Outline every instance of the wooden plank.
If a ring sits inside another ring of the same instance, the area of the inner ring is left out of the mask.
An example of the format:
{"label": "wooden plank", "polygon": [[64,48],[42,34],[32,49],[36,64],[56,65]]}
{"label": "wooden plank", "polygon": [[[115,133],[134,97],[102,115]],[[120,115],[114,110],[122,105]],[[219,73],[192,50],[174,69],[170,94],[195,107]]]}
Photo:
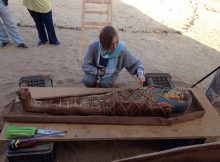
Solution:
{"label": "wooden plank", "polygon": [[116,160],[112,161],[115,162],[144,162],[148,161],[153,162],[184,162],[188,161],[192,162],[205,162],[210,161],[208,162],[215,161],[219,161],[220,157],[220,142],[214,142],[212,143],[200,144],[198,145],[181,147],[173,149],[163,151],[152,153],[135,156],[133,157]]}
{"label": "wooden plank", "polygon": [[[112,25],[112,2],[108,5],[108,17],[107,21],[111,23]],[[111,1],[112,1],[112,0],[111,0]]]}
{"label": "wooden plank", "polygon": [[172,123],[172,119],[163,120],[163,119],[155,117],[148,117],[150,118],[144,117],[136,117],[116,116],[51,116],[45,115],[47,116],[25,115],[15,115],[13,116],[4,116],[4,120],[6,121],[13,122],[35,123],[41,122],[42,123],[65,123],[84,124],[104,124],[129,125],[171,125]]}
{"label": "wooden plank", "polygon": [[107,11],[85,11],[86,14],[100,14],[98,15],[106,14],[109,12]]}
{"label": "wooden plank", "polygon": [[[199,98],[199,101],[203,106],[206,111],[203,117],[195,120],[190,121],[169,126],[154,126],[132,125],[117,125],[87,124],[83,124],[47,123],[20,123],[6,122],[0,137],[0,140],[6,140],[5,133],[9,125],[28,126],[34,126],[40,128],[63,130],[68,130],[67,135],[63,138],[52,137],[46,140],[59,141],[65,141],[88,140],[136,140],[143,139],[147,140],[166,139],[182,139],[205,138],[220,137],[220,128],[219,124],[220,122],[220,118],[217,113],[213,107],[209,102],[204,94],[203,94],[197,89],[192,89],[193,93]],[[35,97],[48,97],[52,95],[59,96],[60,94],[65,95],[73,93],[78,94],[72,90],[74,89],[68,89],[66,93],[58,91],[60,89],[49,89],[44,92],[40,91],[36,88],[31,90]]]}
{"label": "wooden plank", "polygon": [[100,28],[100,30],[106,26],[97,26],[91,25],[87,25],[83,27],[85,31],[86,30],[99,30]]}
{"label": "wooden plank", "polygon": [[84,36],[84,31],[85,29],[83,27],[83,23],[85,19],[85,5],[84,0],[83,0],[82,4],[82,8],[81,21],[81,25],[80,40],[80,48],[78,60],[81,64],[82,60],[82,56],[84,41],[85,43]]}
{"label": "wooden plank", "polygon": [[35,123],[41,122],[42,123],[65,123],[86,124],[115,124],[119,125],[123,124],[128,125],[159,125],[157,126],[176,124],[181,122],[185,122],[190,120],[194,120],[203,116],[204,115],[204,111],[192,112],[190,112],[186,114],[181,114],[181,115],[168,118],[160,117],[149,117],[145,116],[145,117],[138,116],[134,117],[126,116],[97,116],[93,115],[87,116],[65,115],[67,116],[57,115],[39,113],[35,113],[25,112],[21,106],[15,106],[17,107],[8,108],[4,111],[2,116],[5,121],[14,122]]}
{"label": "wooden plank", "polygon": [[102,4],[108,4],[112,3],[112,0],[83,0],[83,3],[89,3]]}
{"label": "wooden plank", "polygon": [[[73,96],[86,95],[97,94],[101,94],[114,91],[115,90],[120,90],[117,88],[75,88],[57,87],[28,87],[29,91],[30,89],[31,94],[34,99],[43,99],[50,98],[67,97]],[[18,100],[18,98],[16,98],[16,103]]]}
{"label": "wooden plank", "polygon": [[110,23],[112,22],[84,22],[83,25],[85,27],[91,27],[89,26],[93,27],[96,26],[96,28],[99,27],[104,27],[112,24]]}
{"label": "wooden plank", "polygon": [[[83,0],[82,3],[82,8],[81,25],[80,43],[80,48],[78,61],[81,62],[82,62],[82,57],[83,48],[84,41],[85,43],[84,31],[90,29],[100,29],[104,27],[112,24],[112,0]],[[89,21],[85,19],[86,15],[91,15],[98,14],[108,17],[107,18],[106,22],[89,22]],[[97,5],[101,5],[105,4],[107,7],[107,12],[105,11],[89,11],[92,9],[88,9],[87,11],[86,4],[88,4],[88,3]]]}

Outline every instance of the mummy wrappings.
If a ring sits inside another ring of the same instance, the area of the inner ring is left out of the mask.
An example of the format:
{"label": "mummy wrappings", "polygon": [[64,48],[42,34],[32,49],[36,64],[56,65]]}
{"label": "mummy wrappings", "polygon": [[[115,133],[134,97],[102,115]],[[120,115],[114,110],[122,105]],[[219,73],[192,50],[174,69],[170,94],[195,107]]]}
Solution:
{"label": "mummy wrappings", "polygon": [[[121,90],[99,95],[92,95],[84,96],[70,97],[55,99],[50,99],[46,100],[38,101],[32,98],[31,94],[28,88],[23,88],[19,89],[17,93],[24,110],[28,112],[45,113],[60,115],[94,115],[117,116],[158,116],[167,117],[176,112],[181,112],[186,110],[190,103],[185,100],[187,95],[183,90],[171,92],[171,91],[163,95],[160,94],[151,89],[144,87],[146,88],[133,89]],[[178,111],[174,104],[173,106],[171,101],[173,101],[184,104],[187,103],[186,107]]]}

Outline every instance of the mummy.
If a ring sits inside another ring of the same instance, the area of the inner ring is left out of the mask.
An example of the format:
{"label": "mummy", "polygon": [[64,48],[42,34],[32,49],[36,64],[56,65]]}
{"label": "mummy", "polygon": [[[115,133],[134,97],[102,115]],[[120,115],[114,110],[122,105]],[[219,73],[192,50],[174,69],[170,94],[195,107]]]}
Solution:
{"label": "mummy", "polygon": [[131,89],[116,91],[99,95],[78,96],[74,97],[70,97],[42,100],[37,100],[33,99],[30,92],[28,88],[20,88],[17,92],[20,102],[24,110],[28,112],[44,113],[60,115],[93,115],[116,116],[154,116],[167,117],[171,115],[175,111],[173,105],[168,102],[157,102],[159,95],[146,88],[135,89]]}

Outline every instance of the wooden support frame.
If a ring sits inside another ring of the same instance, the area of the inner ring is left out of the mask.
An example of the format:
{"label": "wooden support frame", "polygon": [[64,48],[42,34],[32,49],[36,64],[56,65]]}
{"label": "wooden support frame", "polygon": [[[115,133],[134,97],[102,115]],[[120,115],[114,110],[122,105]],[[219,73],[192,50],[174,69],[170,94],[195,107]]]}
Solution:
{"label": "wooden support frame", "polygon": [[[187,111],[183,113],[174,114],[169,117],[164,117],[142,116],[112,116],[90,115],[86,116],[74,115],[56,115],[41,113],[33,113],[24,111],[21,104],[19,102],[15,103],[13,100],[8,106],[7,105],[4,112],[3,113],[3,118],[5,121],[12,122],[26,122],[35,123],[39,122],[46,123],[64,123],[87,124],[108,124],[123,125],[121,124],[130,125],[147,125],[162,126],[166,126],[183,122],[194,120],[197,118],[201,118],[204,115],[205,111],[196,95],[191,91],[190,92],[192,96],[193,100],[193,101],[191,105]],[[95,92],[95,94],[100,94],[101,90],[100,92]],[[43,101],[46,98],[42,98]],[[89,92],[86,93],[89,94]]]}
{"label": "wooden support frame", "polygon": [[[85,45],[85,30],[92,29],[100,29],[106,26],[111,25],[112,25],[112,0],[82,0],[82,8],[81,25],[80,42],[80,48],[78,61],[81,62],[82,62],[82,57],[83,49]],[[91,22],[86,20],[86,16],[89,15],[101,15],[106,16],[106,20],[105,22],[91,21]],[[103,5],[103,4],[107,6],[106,10],[103,11],[103,10],[98,11],[90,10],[86,8],[87,4],[90,4]]]}
{"label": "wooden support frame", "polygon": [[[200,103],[204,108],[206,112],[203,117],[195,120],[167,126],[160,126],[138,125],[123,125],[101,124],[78,124],[68,123],[70,124],[62,123],[41,123],[43,122],[33,123],[9,122],[5,121],[4,127],[0,136],[0,140],[7,140],[5,134],[9,125],[26,126],[36,127],[38,128],[47,129],[64,130],[69,131],[65,137],[52,137],[43,140],[48,141],[75,141],[82,140],[80,141],[89,140],[137,140],[144,139],[142,140],[175,139],[186,139],[209,138],[216,138],[220,137],[220,129],[219,125],[220,121],[220,117],[208,100],[206,96],[199,89],[191,89],[198,98]],[[55,98],[59,96],[70,96],[83,95],[90,94],[95,92],[102,93],[112,91],[112,89],[84,88],[64,88],[56,87],[52,88],[48,87],[33,87],[29,88],[34,99],[51,98],[51,97]]]}
{"label": "wooden support frame", "polygon": [[220,157],[220,153],[219,155],[220,149],[220,143],[219,141],[217,142],[203,144],[195,145],[180,147],[168,150],[157,152],[146,154],[139,155],[132,157],[117,160],[111,161],[114,162],[148,162],[146,161],[155,162],[184,162],[189,161],[200,162],[215,161],[219,161]]}

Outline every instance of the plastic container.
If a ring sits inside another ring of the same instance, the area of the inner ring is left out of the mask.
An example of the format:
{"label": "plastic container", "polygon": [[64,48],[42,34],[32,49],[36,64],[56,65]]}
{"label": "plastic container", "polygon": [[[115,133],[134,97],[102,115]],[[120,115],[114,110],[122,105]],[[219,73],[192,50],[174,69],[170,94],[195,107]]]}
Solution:
{"label": "plastic container", "polygon": [[146,80],[144,84],[144,86],[148,86],[155,85],[165,88],[175,88],[175,86],[172,80],[172,78],[170,74],[168,73],[146,73],[145,76]]}
{"label": "plastic container", "polygon": [[42,143],[38,145],[35,147],[31,148],[21,149],[13,151],[8,148],[7,153],[7,158],[9,162],[54,162],[55,158],[54,146],[53,142],[48,142],[46,143]]}
{"label": "plastic container", "polygon": [[22,87],[53,87],[53,83],[52,79],[50,75],[36,75],[32,76],[28,76],[22,77],[19,79],[19,86]]}

